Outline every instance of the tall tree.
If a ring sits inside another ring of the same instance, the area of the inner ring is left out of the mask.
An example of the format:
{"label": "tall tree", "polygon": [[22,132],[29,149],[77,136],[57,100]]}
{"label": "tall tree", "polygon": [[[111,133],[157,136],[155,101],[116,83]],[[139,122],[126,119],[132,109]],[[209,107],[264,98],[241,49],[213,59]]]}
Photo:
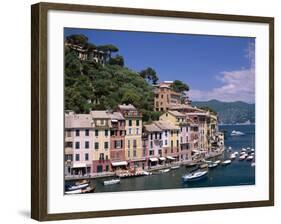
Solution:
{"label": "tall tree", "polygon": [[155,70],[153,68],[149,67],[139,72],[140,76],[149,82],[150,82],[155,85],[157,82],[159,80]]}
{"label": "tall tree", "polygon": [[185,83],[179,80],[175,80],[171,85],[171,89],[175,91],[176,92],[182,93],[186,91],[189,91],[189,86]]}

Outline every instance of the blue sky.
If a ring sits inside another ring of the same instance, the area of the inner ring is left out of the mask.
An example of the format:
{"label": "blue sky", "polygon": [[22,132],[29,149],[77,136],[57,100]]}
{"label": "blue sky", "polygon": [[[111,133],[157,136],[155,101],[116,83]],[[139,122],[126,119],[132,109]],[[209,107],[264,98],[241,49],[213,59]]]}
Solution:
{"label": "blue sky", "polygon": [[255,38],[228,37],[218,36],[176,34],[140,32],[110,31],[103,30],[85,29],[65,28],[65,36],[73,34],[84,34],[90,39],[88,40],[96,45],[113,44],[120,48],[118,53],[124,57],[126,66],[134,70],[139,71],[147,67],[151,67],[155,69],[160,81],[180,79],[189,85],[191,90],[189,93],[191,100],[205,100],[216,99],[224,101],[234,101],[239,100],[247,102],[254,102],[254,58]]}

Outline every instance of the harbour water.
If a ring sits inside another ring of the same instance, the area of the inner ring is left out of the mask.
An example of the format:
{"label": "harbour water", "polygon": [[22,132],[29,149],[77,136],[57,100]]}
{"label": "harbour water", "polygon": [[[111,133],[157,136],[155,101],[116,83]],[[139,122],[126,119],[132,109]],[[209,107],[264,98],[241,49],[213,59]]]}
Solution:
{"label": "harbour water", "polygon": [[[148,190],[174,189],[179,188],[211,187],[226,186],[253,185],[255,184],[255,166],[251,166],[251,162],[245,160],[240,162],[237,157],[230,165],[225,166],[219,165],[218,167],[209,169],[208,176],[200,180],[186,183],[183,183],[181,177],[192,169],[195,169],[182,166],[178,169],[165,173],[148,176],[145,176],[133,178],[121,179],[121,183],[119,184],[104,186],[103,183],[104,180],[113,179],[111,178],[104,178],[91,180],[96,187],[95,192],[114,192],[125,191]],[[229,159],[230,154],[235,151],[241,152],[242,147],[246,148],[248,147],[255,148],[255,125],[224,125],[219,127],[220,131],[225,131],[225,150],[224,154],[216,158],[210,160],[220,160]],[[240,131],[246,134],[245,135],[237,136],[230,136],[232,130]],[[232,146],[231,152],[227,149]]]}

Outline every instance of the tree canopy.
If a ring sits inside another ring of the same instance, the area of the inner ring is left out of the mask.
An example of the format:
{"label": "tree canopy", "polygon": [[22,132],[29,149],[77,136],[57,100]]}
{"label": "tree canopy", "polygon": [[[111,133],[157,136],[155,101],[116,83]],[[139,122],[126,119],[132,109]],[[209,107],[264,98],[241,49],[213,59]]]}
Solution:
{"label": "tree canopy", "polygon": [[171,85],[171,89],[175,91],[176,92],[183,93],[181,92],[189,91],[189,86],[185,83],[179,80],[175,80]]}
{"label": "tree canopy", "polygon": [[157,82],[159,80],[155,70],[153,68],[149,67],[139,72],[140,76],[149,82],[150,82],[155,85]]}

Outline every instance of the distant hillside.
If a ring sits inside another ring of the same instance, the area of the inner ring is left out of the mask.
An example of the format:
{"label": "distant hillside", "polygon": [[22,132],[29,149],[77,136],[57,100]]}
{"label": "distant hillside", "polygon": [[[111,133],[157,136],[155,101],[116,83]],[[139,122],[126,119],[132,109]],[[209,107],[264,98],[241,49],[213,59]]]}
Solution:
{"label": "distant hillside", "polygon": [[243,102],[239,101],[233,102],[223,102],[216,100],[212,100],[208,101],[192,102],[192,105],[199,107],[208,107],[213,110],[216,111],[219,116],[219,122],[225,124],[230,124],[243,123],[248,122],[255,123],[255,104],[250,104]]}

